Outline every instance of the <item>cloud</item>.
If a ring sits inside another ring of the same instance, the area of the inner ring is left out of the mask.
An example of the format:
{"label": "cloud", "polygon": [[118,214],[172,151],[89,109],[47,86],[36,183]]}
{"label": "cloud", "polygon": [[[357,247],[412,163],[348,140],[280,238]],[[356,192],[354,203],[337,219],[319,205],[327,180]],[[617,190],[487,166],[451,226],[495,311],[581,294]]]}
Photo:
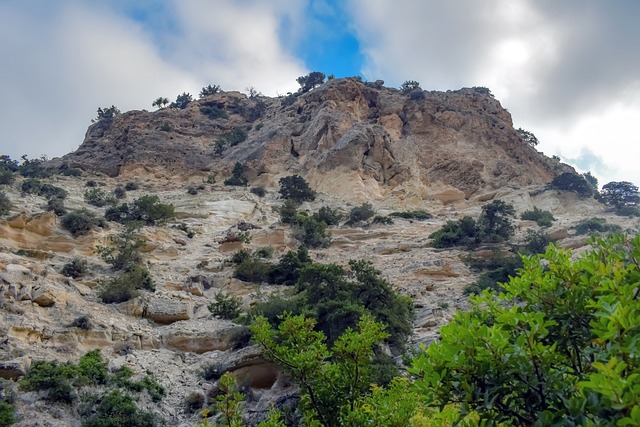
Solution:
{"label": "cloud", "polygon": [[222,85],[225,90],[242,90],[251,84],[268,95],[295,89],[295,78],[307,72],[302,64],[279,43],[280,35],[296,31],[296,25],[286,25],[286,20],[295,21],[296,7],[293,1],[277,1],[267,6],[258,1],[222,2],[188,1],[175,1],[160,8],[151,6],[151,2],[138,9],[123,1],[109,3],[66,0],[47,2],[9,0],[0,4],[0,56],[4,59],[0,72],[0,90],[5,100],[0,105],[0,151],[16,158],[25,153],[33,158],[44,154],[50,157],[62,155],[75,149],[82,141],[84,133],[98,107],[116,105],[122,110],[150,108],[152,100],[159,96],[173,97],[185,91],[196,95],[201,87],[209,83]]}
{"label": "cloud", "polygon": [[639,144],[630,125],[640,112],[640,56],[635,54],[640,43],[640,29],[636,19],[640,14],[640,2],[629,0],[614,2],[568,0],[561,2],[550,0],[458,0],[454,2],[397,0],[391,3],[381,0],[350,0],[348,9],[365,58],[363,73],[369,80],[381,78],[394,87],[407,79],[418,80],[425,89],[444,90],[476,85],[487,86],[512,114],[516,124],[534,132],[542,142],[541,147],[550,154],[560,154],[565,158],[578,158],[581,146],[595,153],[612,169],[602,169],[607,178],[623,178],[640,181],[640,172],[630,165]]}

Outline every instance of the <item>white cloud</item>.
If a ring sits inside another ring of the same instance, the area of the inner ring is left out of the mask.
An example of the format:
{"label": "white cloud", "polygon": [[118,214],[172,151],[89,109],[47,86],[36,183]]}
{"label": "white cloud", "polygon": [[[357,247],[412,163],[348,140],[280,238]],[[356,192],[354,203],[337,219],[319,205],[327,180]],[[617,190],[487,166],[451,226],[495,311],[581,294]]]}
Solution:
{"label": "white cloud", "polygon": [[381,0],[350,0],[349,9],[365,58],[363,73],[368,79],[384,79],[388,85],[398,85],[406,79],[418,80],[425,89],[444,90],[476,85],[487,86],[512,113],[515,124],[534,132],[541,141],[541,148],[549,154],[557,154],[566,159],[579,159],[581,150],[587,150],[601,159],[601,180],[627,180],[640,182],[640,173],[633,163],[638,157],[638,141],[634,141],[633,117],[638,117],[640,94],[640,56],[634,54],[640,41],[640,28],[633,17],[640,13],[640,1],[598,2],[535,0],[458,0],[453,2],[397,0],[391,3]]}
{"label": "white cloud", "polygon": [[242,90],[251,84],[268,95],[295,89],[295,78],[308,71],[281,46],[278,38],[282,31],[296,32],[295,24],[283,29],[284,19],[293,22],[299,7],[291,1],[276,1],[268,7],[261,2],[214,2],[175,0],[176,33],[155,32],[143,21],[136,21],[112,4],[68,0],[46,3],[24,0],[0,3],[0,55],[3,59],[3,66],[0,70],[0,91],[5,99],[0,105],[0,151],[16,158],[25,153],[32,157],[41,155],[58,156],[74,150],[82,141],[85,130],[98,107],[114,104],[122,110],[150,108],[152,100],[159,96],[174,97],[185,90],[196,96],[200,88],[208,83],[219,84],[226,90]]}

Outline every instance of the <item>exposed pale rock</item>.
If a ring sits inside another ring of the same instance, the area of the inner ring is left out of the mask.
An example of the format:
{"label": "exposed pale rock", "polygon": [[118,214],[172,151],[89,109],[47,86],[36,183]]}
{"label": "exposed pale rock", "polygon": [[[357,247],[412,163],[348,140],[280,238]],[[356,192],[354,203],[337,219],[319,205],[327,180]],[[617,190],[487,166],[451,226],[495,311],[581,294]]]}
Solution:
{"label": "exposed pale rock", "polygon": [[147,304],[145,315],[149,319],[161,324],[169,324],[183,320],[189,320],[193,315],[193,310],[191,305],[187,303],[176,301],[157,299],[153,299]]}
{"label": "exposed pale rock", "polygon": [[42,284],[33,288],[31,299],[32,301],[42,307],[49,307],[53,306],[57,302],[56,293],[60,295],[54,287],[49,285]]}

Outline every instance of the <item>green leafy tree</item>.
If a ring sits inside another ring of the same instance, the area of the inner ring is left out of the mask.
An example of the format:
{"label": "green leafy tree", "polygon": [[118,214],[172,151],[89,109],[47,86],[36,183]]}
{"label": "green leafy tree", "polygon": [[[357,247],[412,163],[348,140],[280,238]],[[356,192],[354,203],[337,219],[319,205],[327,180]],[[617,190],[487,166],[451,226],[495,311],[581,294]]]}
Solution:
{"label": "green leafy tree", "polygon": [[400,87],[401,92],[404,94],[408,94],[416,90],[421,90],[420,83],[416,81],[412,80],[408,80],[404,82],[403,82],[401,86]]}
{"label": "green leafy tree", "polygon": [[370,203],[365,202],[361,206],[357,206],[351,209],[349,213],[349,219],[347,223],[352,225],[360,222],[365,221],[371,218],[375,215],[375,211]]}
{"label": "green leafy tree", "polygon": [[453,401],[460,404],[461,417],[475,410],[484,425],[504,424],[517,426],[544,425],[610,425],[627,426],[640,424],[640,360],[637,356],[637,345],[640,335],[636,320],[640,314],[637,283],[640,279],[640,235],[632,238],[616,235],[604,240],[592,240],[593,249],[574,260],[570,252],[550,247],[544,255],[524,258],[524,265],[518,276],[503,284],[504,289],[499,295],[488,291],[473,299],[470,311],[456,313],[454,320],[440,330],[440,341],[422,349],[420,356],[415,359],[411,371],[420,378],[415,383],[431,406],[442,406]]}
{"label": "green leafy tree", "polygon": [[301,87],[301,92],[305,93],[324,83],[326,77],[324,73],[315,71],[307,75],[298,77],[296,80]]}
{"label": "green leafy tree", "polygon": [[285,199],[291,199],[298,203],[301,203],[305,201],[311,201],[315,200],[316,194],[310,187],[305,179],[298,175],[294,175],[280,178],[279,182],[280,186],[279,193]]}
{"label": "green leafy tree", "polygon": [[509,239],[514,233],[514,227],[511,218],[515,216],[515,210],[513,206],[501,200],[496,200],[482,206],[482,212],[477,223],[479,231],[483,240],[488,241],[500,241]]}
{"label": "green leafy tree", "polygon": [[158,97],[153,101],[152,106],[155,107],[162,108],[169,104],[169,99],[165,97]]}
{"label": "green leafy tree", "polygon": [[0,216],[2,216],[6,215],[10,212],[12,205],[10,200],[7,195],[3,192],[0,192]]}
{"label": "green leafy tree", "polygon": [[640,202],[640,194],[637,186],[628,181],[624,181],[620,182],[610,182],[604,185],[602,188],[599,199],[602,203],[613,206],[618,209],[627,206],[637,206]]}
{"label": "green leafy tree", "polygon": [[301,316],[286,316],[276,331],[263,317],[259,317],[251,327],[255,341],[262,345],[264,357],[281,365],[287,372],[301,387],[302,399],[300,403],[304,425],[341,426],[341,417],[355,409],[360,398],[368,393],[372,378],[371,368],[375,345],[388,337],[382,324],[375,322],[372,317],[364,315],[358,323],[355,330],[349,328],[335,341],[331,350],[327,347],[325,334],[314,330],[315,320]]}
{"label": "green leafy tree", "polygon": [[125,229],[116,236],[110,238],[110,246],[97,246],[96,251],[105,262],[113,266],[114,270],[130,270],[133,266],[141,264],[142,260],[140,249],[147,243],[138,233],[140,227],[140,223],[130,222],[125,225]]}
{"label": "green leafy tree", "polygon": [[175,101],[170,104],[169,107],[172,108],[181,109],[185,109],[193,100],[192,96],[188,93],[185,92],[180,95],[177,96]]}
{"label": "green leafy tree", "polygon": [[244,174],[245,168],[243,164],[239,162],[236,162],[232,171],[232,175],[224,181],[224,185],[235,186],[246,186],[248,181],[248,180]]}
{"label": "green leafy tree", "polygon": [[221,89],[219,85],[213,85],[209,84],[208,86],[202,88],[199,94],[199,97],[202,98],[212,95],[217,94]]}
{"label": "green leafy tree", "polygon": [[539,140],[537,138],[532,132],[525,130],[521,128],[517,128],[516,131],[518,135],[521,139],[524,142],[533,147],[537,146],[539,144]]}
{"label": "green leafy tree", "polygon": [[571,191],[577,193],[581,198],[585,198],[593,196],[594,190],[592,186],[583,176],[569,172],[565,172],[555,178],[548,186],[549,188],[567,191]]}
{"label": "green leafy tree", "polygon": [[93,120],[92,121],[92,122],[96,122],[105,119],[112,119],[118,115],[122,113],[121,112],[118,108],[113,105],[111,107],[107,107],[103,108],[99,107],[97,110],[97,118]]}

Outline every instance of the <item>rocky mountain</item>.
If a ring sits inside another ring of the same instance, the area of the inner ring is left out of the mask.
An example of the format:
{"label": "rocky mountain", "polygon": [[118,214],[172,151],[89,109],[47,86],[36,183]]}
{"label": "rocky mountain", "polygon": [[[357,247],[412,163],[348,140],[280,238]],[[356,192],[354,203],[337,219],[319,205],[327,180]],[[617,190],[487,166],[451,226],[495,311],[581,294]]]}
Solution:
{"label": "rocky mountain", "polygon": [[509,185],[545,184],[564,169],[522,141],[513,127],[510,115],[488,91],[477,88],[443,92],[416,91],[406,94],[396,89],[383,87],[382,82],[363,83],[353,79],[334,79],[305,94],[280,98],[249,97],[238,92],[221,92],[190,103],[184,109],[166,108],[153,112],[133,111],[93,123],[79,149],[63,157],[62,161],[70,166],[104,173],[110,176],[128,175],[141,168],[161,176],[209,173],[228,174],[235,162],[244,163],[250,182],[270,185],[283,175],[302,174],[318,191],[326,191],[348,199],[379,199],[395,194],[422,199],[434,198],[445,201],[457,200]]}
{"label": "rocky mountain", "polygon": [[[159,404],[145,398],[138,403],[163,416],[169,426],[195,426],[200,417],[184,403],[187,396],[216,394],[215,381],[203,379],[199,372],[210,366],[234,372],[248,393],[247,416],[257,418],[274,402],[285,405],[295,397],[295,386],[247,340],[247,327],[212,316],[207,306],[221,290],[241,298],[243,310],[249,310],[256,301],[283,290],[283,286],[243,282],[233,277],[232,255],[240,249],[273,248],[275,258],[300,245],[291,226],[282,222],[277,208],[283,203],[277,191],[279,178],[295,174],[303,176],[318,193],[315,201],[303,203],[300,209],[315,213],[323,205],[344,213],[363,202],[371,203],[377,214],[419,209],[434,215],[426,220],[395,218],[393,224],[365,223],[329,227],[331,246],[309,250],[313,261],[344,264],[350,259],[369,259],[399,293],[412,297],[416,313],[412,345],[431,342],[456,309],[466,307],[464,288],[480,274],[464,262],[468,255],[487,259],[522,242],[531,229],[562,246],[579,252],[588,248],[588,236],[579,234],[571,227],[596,215],[624,229],[638,229],[639,220],[615,216],[603,205],[571,192],[544,189],[546,184],[569,167],[544,156],[522,141],[512,125],[511,115],[488,92],[476,88],[445,92],[400,92],[377,83],[364,83],[351,79],[334,79],[305,94],[280,98],[249,97],[237,92],[221,92],[190,103],[186,107],[128,112],[92,123],[79,150],[49,163],[64,170],[82,168],[81,176],[56,175],[42,180],[66,191],[66,210],[86,209],[102,218],[107,208],[88,205],[85,198],[89,182],[108,193],[131,182],[137,185],[125,194],[126,203],[151,194],[174,206],[176,218],[167,224],[142,227],[142,259],[156,283],[156,290],[122,303],[104,304],[97,295],[101,285],[115,274],[95,250],[124,229],[117,222],[75,238],[61,225],[61,218],[47,210],[47,198],[23,191],[27,179],[17,175],[15,183],[1,187],[11,201],[10,213],[0,219],[0,373],[4,390],[16,390],[15,383],[36,360],[75,361],[89,350],[100,349],[111,369],[127,366],[138,376],[149,372],[168,392]],[[484,203],[499,199],[515,206],[517,233],[506,245],[482,245],[476,249],[436,249],[428,236],[448,221],[479,214]],[[79,406],[49,403],[39,391],[21,392],[13,399],[18,415],[17,426],[80,426]],[[264,198],[244,187],[222,185],[236,163],[244,164],[250,187],[266,187]],[[542,228],[534,222],[518,219],[520,214],[535,207],[551,212],[556,219],[551,227]],[[64,266],[78,256],[89,264],[85,275],[75,279],[62,273]],[[238,241],[227,237],[244,229],[251,238]]]}

